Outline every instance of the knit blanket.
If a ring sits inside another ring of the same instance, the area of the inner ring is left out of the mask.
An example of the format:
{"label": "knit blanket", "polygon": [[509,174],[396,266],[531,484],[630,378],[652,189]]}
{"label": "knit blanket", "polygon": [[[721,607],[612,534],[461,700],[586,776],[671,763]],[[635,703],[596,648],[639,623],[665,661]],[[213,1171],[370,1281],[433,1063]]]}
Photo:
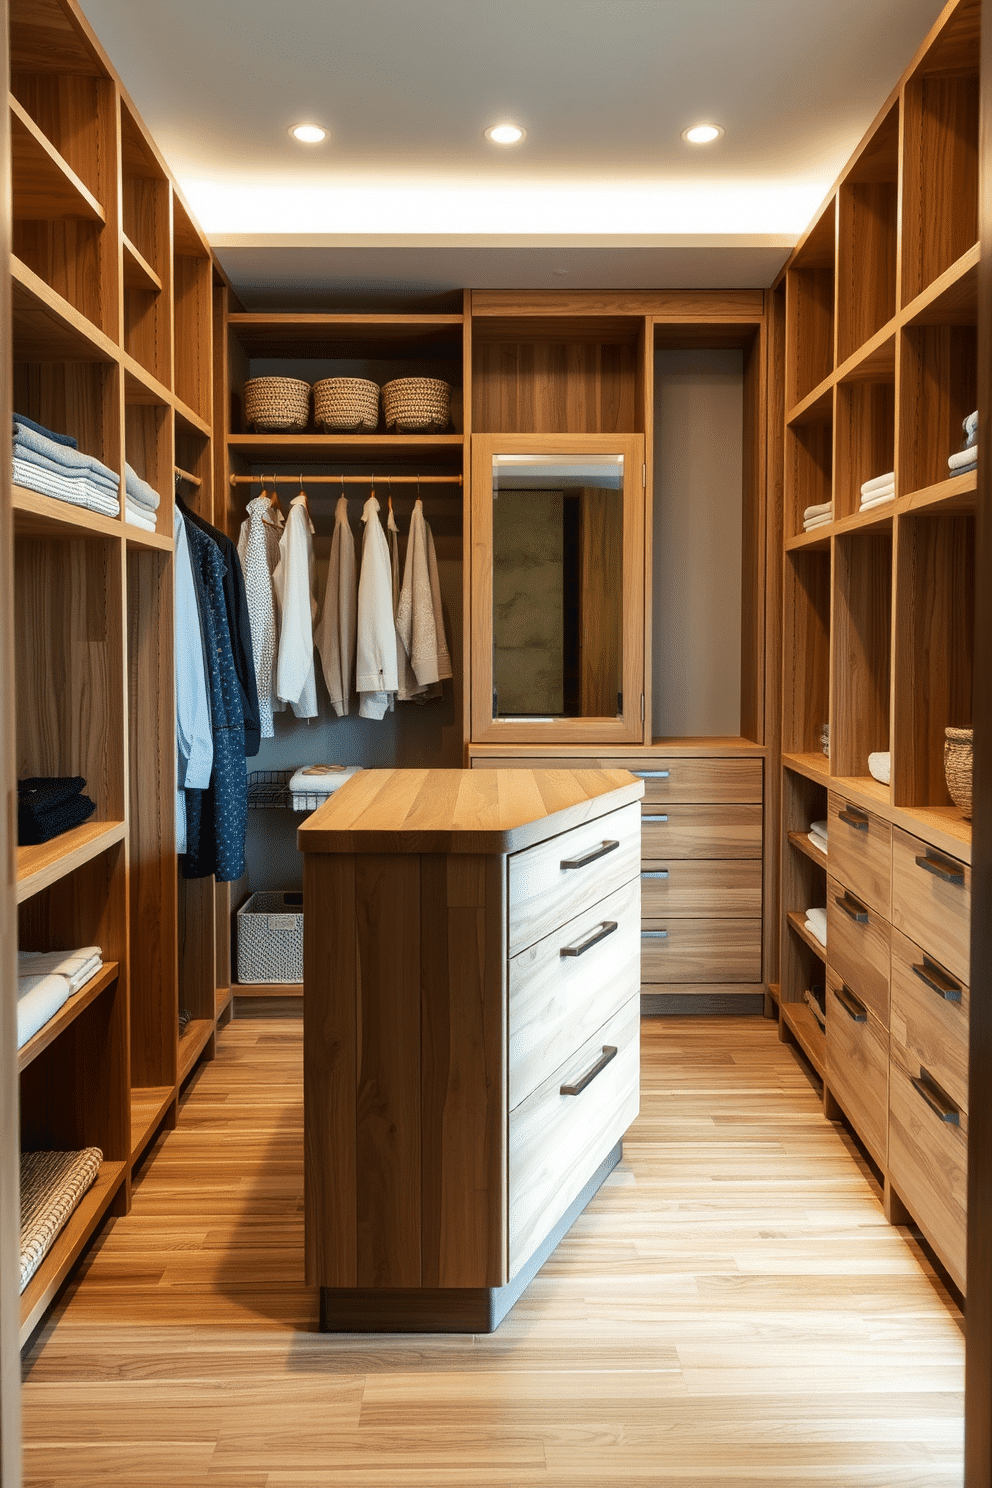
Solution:
{"label": "knit blanket", "polygon": [[20,1195],[21,1217],[20,1242],[20,1288],[22,1292],[84,1194],[97,1178],[103,1154],[98,1147],[91,1147],[75,1152],[26,1152],[20,1156]]}

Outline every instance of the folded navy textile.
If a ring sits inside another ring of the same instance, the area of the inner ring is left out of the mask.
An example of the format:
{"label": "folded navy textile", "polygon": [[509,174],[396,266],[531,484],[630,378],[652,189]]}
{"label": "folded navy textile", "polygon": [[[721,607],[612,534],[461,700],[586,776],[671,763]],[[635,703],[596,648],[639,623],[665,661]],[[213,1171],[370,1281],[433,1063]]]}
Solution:
{"label": "folded navy textile", "polygon": [[13,416],[13,421],[59,444],[72,449],[78,449],[78,442],[74,437],[53,431],[19,413],[15,412]]}
{"label": "folded navy textile", "polygon": [[46,842],[87,820],[96,810],[95,802],[81,793],[85,783],[83,777],[32,777],[18,782],[18,845],[35,845]]}

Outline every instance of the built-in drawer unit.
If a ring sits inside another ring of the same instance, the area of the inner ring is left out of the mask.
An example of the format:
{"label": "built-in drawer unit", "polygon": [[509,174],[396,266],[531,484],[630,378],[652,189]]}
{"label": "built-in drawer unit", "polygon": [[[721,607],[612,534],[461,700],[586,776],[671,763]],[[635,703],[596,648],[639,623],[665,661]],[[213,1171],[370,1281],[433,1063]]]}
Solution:
{"label": "built-in drawer unit", "polygon": [[639,882],[636,878],[511,959],[508,970],[509,1022],[508,1069],[510,1110],[525,1098],[638,991],[640,978],[640,923]]}
{"label": "built-in drawer unit", "polygon": [[570,831],[565,839],[552,838],[508,857],[509,952],[511,956],[551,932],[639,874],[641,854],[639,809],[636,803]]}
{"label": "built-in drawer unit", "polygon": [[837,974],[871,1010],[884,1026],[888,1027],[890,928],[888,921],[864,903],[835,879],[827,876],[827,960]]}
{"label": "built-in drawer unit", "polygon": [[641,978],[643,990],[651,991],[651,984],[677,983],[743,983],[760,981],[761,972],[761,921],[756,919],[671,919],[663,926],[644,926],[641,938]]}
{"label": "built-in drawer unit", "polygon": [[663,810],[657,805],[642,806],[642,854],[645,864],[656,863],[663,865],[670,858],[692,859],[760,859],[762,851],[762,806],[758,804],[702,804],[668,804]]}
{"label": "built-in drawer unit", "polygon": [[721,860],[671,859],[665,867],[646,867],[641,874],[641,913],[645,924],[670,917],[711,918],[753,918],[760,921],[762,909],[762,867],[760,859]]}
{"label": "built-in drawer unit", "polygon": [[931,847],[918,838],[894,828],[892,859],[892,925],[920,945],[954,976],[965,982],[969,981],[971,896],[970,890],[971,870],[965,864]]}
{"label": "built-in drawer unit", "polygon": [[626,769],[643,780],[646,787],[642,805],[646,808],[659,803],[697,804],[702,803],[762,803],[762,762],[758,760],[681,759],[653,762],[648,766],[642,761],[613,761],[613,767]]}
{"label": "built-in drawer unit", "polygon": [[826,970],[826,1025],[827,1081],[846,1115],[878,1163],[884,1165],[886,1158],[887,1130],[888,1036],[886,1029],[868,1006],[829,965]]}
{"label": "built-in drawer unit", "polygon": [[895,1040],[891,1040],[888,1151],[888,1170],[893,1186],[941,1258],[957,1286],[965,1287],[967,1180],[967,1113],[940,1084],[933,1071]]}
{"label": "built-in drawer unit", "polygon": [[571,1205],[638,1113],[640,1001],[634,996],[509,1114],[509,1273],[512,1278]]}
{"label": "built-in drawer unit", "polygon": [[832,873],[863,902],[878,913],[888,918],[890,903],[891,843],[892,829],[887,821],[831,792],[828,798],[829,861]]}
{"label": "built-in drawer unit", "polygon": [[893,1043],[901,1045],[909,1061],[924,1067],[961,1110],[968,1109],[968,1046],[969,988],[899,932],[893,929],[891,949],[890,1032]]}

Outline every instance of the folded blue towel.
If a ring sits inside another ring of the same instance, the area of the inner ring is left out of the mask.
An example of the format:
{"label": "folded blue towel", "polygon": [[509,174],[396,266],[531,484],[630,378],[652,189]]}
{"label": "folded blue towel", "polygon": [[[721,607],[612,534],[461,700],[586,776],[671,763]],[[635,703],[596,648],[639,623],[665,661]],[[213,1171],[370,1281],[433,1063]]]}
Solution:
{"label": "folded blue towel", "polygon": [[114,473],[96,463],[96,469],[68,465],[23,443],[18,437],[13,444],[13,456],[21,462],[58,476],[64,480],[88,480],[93,487],[105,492],[109,499],[118,500],[119,480]]}
{"label": "folded blue towel", "polygon": [[36,432],[61,445],[74,449],[79,448],[76,439],[71,436],[63,434],[50,430],[20,413],[14,412],[13,417],[15,427],[17,423]]}
{"label": "folded blue towel", "polygon": [[14,445],[23,458],[28,458],[27,452],[31,451],[45,458],[64,471],[75,471],[96,476],[100,480],[111,485],[115,492],[119,487],[119,476],[97,459],[50,439],[25,425],[14,422]]}
{"label": "folded blue towel", "polygon": [[127,462],[125,468],[126,495],[134,504],[152,511],[156,511],[160,503],[160,497],[153,487],[141,478]]}

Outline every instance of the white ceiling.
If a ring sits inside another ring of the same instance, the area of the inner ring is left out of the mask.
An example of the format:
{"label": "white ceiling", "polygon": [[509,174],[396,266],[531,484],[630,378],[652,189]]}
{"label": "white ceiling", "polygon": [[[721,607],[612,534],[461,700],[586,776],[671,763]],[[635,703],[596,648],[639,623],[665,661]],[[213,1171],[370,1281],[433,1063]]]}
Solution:
{"label": "white ceiling", "polygon": [[[395,298],[438,295],[459,285],[643,287],[768,284],[942,8],[941,0],[282,0],[81,0],[85,11],[233,280],[250,304],[337,302],[363,293]],[[493,147],[482,131],[507,117],[525,126],[528,138],[517,148]],[[691,147],[679,138],[682,128],[711,119],[727,131],[714,147]],[[288,126],[313,119],[331,130],[329,142],[310,149],[288,139]]]}

